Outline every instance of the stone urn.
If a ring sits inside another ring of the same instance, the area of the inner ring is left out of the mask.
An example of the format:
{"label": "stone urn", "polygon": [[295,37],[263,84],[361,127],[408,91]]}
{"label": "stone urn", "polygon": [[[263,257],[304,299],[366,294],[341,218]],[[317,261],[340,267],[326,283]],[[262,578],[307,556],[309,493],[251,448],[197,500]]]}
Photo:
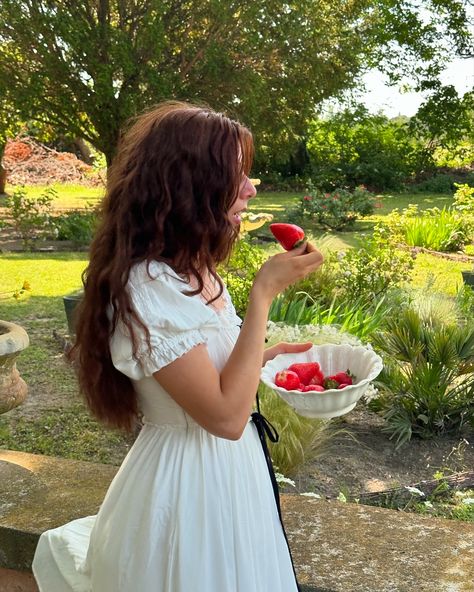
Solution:
{"label": "stone urn", "polygon": [[0,320],[0,414],[11,410],[19,405],[25,400],[27,393],[27,386],[24,380],[21,378],[16,366],[16,360],[19,355],[29,344],[29,338],[26,332],[23,328],[16,324]]}

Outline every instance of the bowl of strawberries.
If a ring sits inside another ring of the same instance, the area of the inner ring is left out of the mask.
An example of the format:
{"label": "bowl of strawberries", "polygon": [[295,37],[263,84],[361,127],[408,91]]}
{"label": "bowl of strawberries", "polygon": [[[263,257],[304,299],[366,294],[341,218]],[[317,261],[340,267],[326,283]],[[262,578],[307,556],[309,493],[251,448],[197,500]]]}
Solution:
{"label": "bowl of strawberries", "polygon": [[356,346],[345,344],[325,344],[314,346],[307,351],[295,354],[280,354],[265,364],[261,373],[261,381],[274,391],[299,414],[308,417],[325,419],[340,416],[351,411],[367,389],[371,381],[375,379],[381,371],[383,366],[382,359],[373,350],[363,346]]}

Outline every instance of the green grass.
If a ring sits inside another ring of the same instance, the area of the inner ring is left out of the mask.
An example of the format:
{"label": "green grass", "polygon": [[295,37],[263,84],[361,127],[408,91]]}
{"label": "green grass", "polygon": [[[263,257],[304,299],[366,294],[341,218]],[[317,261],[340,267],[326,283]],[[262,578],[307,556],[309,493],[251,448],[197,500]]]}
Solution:
{"label": "green grass", "polygon": [[0,416],[0,447],[38,454],[119,465],[129,449],[132,442],[132,437],[106,430],[91,418],[84,405],[77,403],[70,407],[45,409],[41,416],[34,418],[25,418],[10,412],[14,416]]}
{"label": "green grass", "polygon": [[425,288],[429,285],[431,291],[437,292],[451,296],[455,296],[458,290],[463,284],[461,271],[472,269],[472,263],[459,262],[425,253],[419,253],[416,258],[410,284],[415,288]]}
{"label": "green grass", "polygon": [[[53,189],[57,192],[58,196],[53,203],[56,208],[65,209],[85,208],[90,203],[95,203],[99,201],[104,194],[104,188],[100,187],[87,187],[79,185],[69,184],[60,184],[56,183],[46,186],[39,185],[33,186],[23,186],[29,198],[30,197],[37,198],[48,188]],[[6,189],[7,195],[12,194],[18,187],[7,185]],[[5,198],[0,198],[0,206],[4,204]]]}
{"label": "green grass", "polygon": [[[348,248],[355,247],[363,240],[362,234],[372,232],[375,225],[383,221],[385,217],[395,209],[403,210],[411,204],[418,204],[420,211],[430,208],[437,207],[441,209],[445,206],[451,205],[453,200],[452,195],[444,194],[431,194],[387,193],[378,195],[378,200],[381,205],[373,215],[357,220],[354,226],[349,230],[330,234],[330,247],[336,250],[344,250]],[[285,222],[288,210],[295,206],[306,192],[262,192],[257,193],[256,197],[251,200],[249,207],[250,211],[268,213],[273,214],[275,222]],[[326,233],[317,226],[307,222],[304,227],[308,237],[317,244]],[[264,240],[271,240],[271,235],[267,224],[253,234]]]}
{"label": "green grass", "polygon": [[[48,296],[62,296],[81,287],[81,273],[87,265],[87,254],[80,252],[42,253],[35,252],[9,253],[0,254],[2,273],[0,277],[0,292],[14,290],[26,280],[30,283],[33,297]],[[0,301],[0,306],[7,304]]]}
{"label": "green grass", "polygon": [[[407,193],[386,193],[378,195],[378,201],[382,206],[376,210],[376,214],[367,219],[376,220],[381,219],[395,209],[403,209],[407,207],[411,204],[418,204],[420,210],[436,207],[441,209],[445,206],[449,206],[453,200],[452,194],[429,194]],[[279,216],[289,208],[295,205],[306,193],[302,192],[267,192],[263,191],[258,193],[250,202],[250,210],[269,213]]]}

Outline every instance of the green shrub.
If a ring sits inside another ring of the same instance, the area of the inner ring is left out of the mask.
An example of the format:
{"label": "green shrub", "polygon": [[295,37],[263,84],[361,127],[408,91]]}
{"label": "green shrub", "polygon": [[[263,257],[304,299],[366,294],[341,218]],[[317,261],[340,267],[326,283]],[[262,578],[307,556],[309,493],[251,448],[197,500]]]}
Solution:
{"label": "green shrub", "polygon": [[410,191],[414,193],[433,193],[440,194],[453,193],[455,186],[455,181],[453,177],[447,174],[436,174],[431,177],[419,183],[410,186]]}
{"label": "green shrub", "polygon": [[57,196],[56,190],[50,188],[46,189],[39,197],[35,198],[28,197],[25,190],[21,188],[16,190],[6,201],[7,212],[12,219],[12,225],[23,243],[24,248],[29,249],[38,241],[55,236],[55,230],[52,212],[53,212],[52,203]]}
{"label": "green shrub", "polygon": [[306,195],[302,198],[297,206],[289,212],[289,218],[303,222],[308,220],[317,222],[324,228],[338,231],[352,226],[358,218],[373,214],[375,203],[375,196],[369,192],[364,186],[358,186],[352,192],[341,188],[328,193],[323,192],[317,189],[310,183]]}
{"label": "green shrub", "polygon": [[386,429],[396,441],[398,447],[409,440],[413,435],[425,438],[432,438],[441,434],[460,433],[466,425],[474,426],[474,325],[445,324],[429,313],[422,317],[418,312],[409,308],[398,312],[396,317],[387,319],[384,331],[374,336],[373,343],[385,354],[384,369],[379,377],[378,384],[381,394],[372,404],[375,409],[382,411],[387,423]]}
{"label": "green shrub", "polygon": [[339,186],[354,187],[363,184],[377,191],[392,189],[400,189],[405,181],[426,165],[426,154],[422,142],[416,139],[404,121],[392,121],[382,115],[371,115],[365,107],[360,106],[352,111],[347,110],[334,114],[327,118],[314,120],[309,124],[307,146],[310,162],[310,175],[317,186],[329,190]]}
{"label": "green shrub", "polygon": [[365,238],[361,247],[339,253],[339,261],[334,279],[340,299],[344,298],[350,300],[361,300],[372,303],[390,290],[409,280],[410,273],[413,268],[413,259],[410,253],[398,248],[396,238],[383,223],[375,227],[373,235]]}
{"label": "green shrub", "polygon": [[247,234],[237,240],[229,261],[224,265],[220,266],[219,273],[220,273],[232,299],[234,305],[239,316],[244,316],[248,304],[249,294],[256,274],[267,257],[263,250],[251,244]]}
{"label": "green shrub", "polygon": [[454,197],[453,205],[454,209],[460,212],[464,215],[467,215],[474,218],[474,187],[472,187],[467,184],[455,184],[456,190]]}
{"label": "green shrub", "polygon": [[66,240],[71,241],[77,246],[87,245],[91,242],[95,229],[97,218],[97,213],[95,208],[89,208],[83,211],[77,210],[72,210],[54,218],[53,223],[56,229],[56,236],[57,240]]}
{"label": "green shrub", "polygon": [[437,167],[461,168],[470,166],[474,160],[474,146],[472,142],[466,139],[456,143],[454,146],[447,147],[439,146],[434,150],[433,157],[434,162]]}

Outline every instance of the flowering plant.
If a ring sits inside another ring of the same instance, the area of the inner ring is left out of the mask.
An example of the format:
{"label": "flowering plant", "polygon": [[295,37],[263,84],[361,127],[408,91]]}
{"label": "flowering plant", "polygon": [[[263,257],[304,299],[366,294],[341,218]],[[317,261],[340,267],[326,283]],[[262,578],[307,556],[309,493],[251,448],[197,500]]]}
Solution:
{"label": "flowering plant", "polygon": [[30,283],[25,279],[21,287],[17,289],[12,291],[0,292],[0,299],[4,300],[12,297],[16,300],[19,300],[23,296],[31,292],[31,288]]}
{"label": "flowering plant", "polygon": [[302,220],[309,219],[314,220],[324,227],[333,230],[340,230],[353,225],[357,218],[373,214],[376,203],[375,195],[370,193],[363,185],[356,187],[352,192],[345,189],[336,189],[329,193],[325,193],[310,185],[308,189],[308,193],[303,197],[296,208],[292,211],[292,216]]}

